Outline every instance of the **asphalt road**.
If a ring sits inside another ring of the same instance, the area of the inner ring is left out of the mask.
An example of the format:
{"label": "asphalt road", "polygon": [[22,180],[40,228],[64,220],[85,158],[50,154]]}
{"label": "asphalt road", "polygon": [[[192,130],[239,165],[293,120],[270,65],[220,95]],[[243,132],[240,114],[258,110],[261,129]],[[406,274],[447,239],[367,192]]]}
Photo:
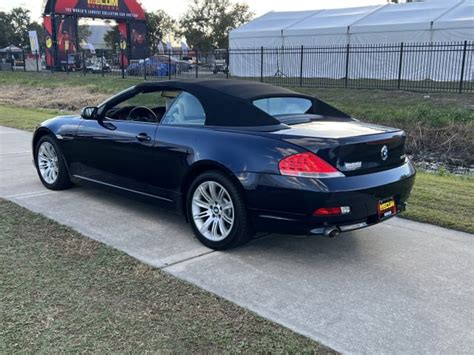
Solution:
{"label": "asphalt road", "polygon": [[245,246],[229,252],[214,252],[199,244],[182,218],[152,205],[123,198],[117,195],[90,188],[77,187],[61,192],[47,191],[39,182],[31,161],[30,145],[31,133],[0,127],[0,196],[74,228],[85,235],[121,250],[141,260],[206,289],[272,320],[345,353],[474,353],[474,236],[428,225],[395,218],[371,228],[346,234],[335,240],[318,237],[303,237],[270,235],[257,239]]}

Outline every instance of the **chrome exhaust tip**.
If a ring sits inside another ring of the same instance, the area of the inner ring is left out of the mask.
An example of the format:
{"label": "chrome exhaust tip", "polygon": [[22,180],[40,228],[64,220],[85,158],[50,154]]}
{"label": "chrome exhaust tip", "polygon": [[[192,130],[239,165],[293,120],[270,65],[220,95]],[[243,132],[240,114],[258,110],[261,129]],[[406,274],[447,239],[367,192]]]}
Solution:
{"label": "chrome exhaust tip", "polygon": [[337,227],[333,226],[332,227],[328,227],[324,229],[324,236],[331,238],[335,238],[336,237],[340,234],[340,230]]}

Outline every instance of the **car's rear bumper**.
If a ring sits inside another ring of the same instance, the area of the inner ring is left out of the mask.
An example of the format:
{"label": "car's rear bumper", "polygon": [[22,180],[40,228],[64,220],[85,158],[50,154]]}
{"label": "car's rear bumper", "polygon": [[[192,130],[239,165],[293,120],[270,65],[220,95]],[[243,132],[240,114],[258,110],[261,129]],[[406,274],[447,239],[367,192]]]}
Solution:
{"label": "car's rear bumper", "polygon": [[[402,166],[381,172],[364,175],[338,178],[320,179],[311,179],[268,174],[242,174],[239,178],[246,192],[246,198],[252,220],[256,231],[296,234],[324,234],[330,228],[335,227],[340,231],[347,231],[366,227],[380,222],[377,209],[379,201],[390,197],[394,198],[398,213],[403,211],[415,180],[415,170],[411,163],[407,163]],[[316,216],[312,214],[318,208],[348,206],[352,209],[349,214],[332,216]]]}

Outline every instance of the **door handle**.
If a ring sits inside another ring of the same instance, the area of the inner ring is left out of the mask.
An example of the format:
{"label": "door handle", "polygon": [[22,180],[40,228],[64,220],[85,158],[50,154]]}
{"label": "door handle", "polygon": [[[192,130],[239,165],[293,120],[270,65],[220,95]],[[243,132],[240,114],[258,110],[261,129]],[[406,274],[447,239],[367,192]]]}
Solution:
{"label": "door handle", "polygon": [[143,142],[147,142],[151,141],[151,137],[145,133],[141,133],[136,136],[136,138],[137,140]]}

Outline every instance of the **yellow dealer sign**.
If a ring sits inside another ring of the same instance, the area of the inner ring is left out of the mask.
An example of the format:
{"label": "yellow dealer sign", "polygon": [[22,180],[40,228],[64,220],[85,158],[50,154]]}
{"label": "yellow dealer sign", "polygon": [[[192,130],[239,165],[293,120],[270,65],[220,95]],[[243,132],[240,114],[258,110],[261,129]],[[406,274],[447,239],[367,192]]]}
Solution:
{"label": "yellow dealer sign", "polygon": [[88,5],[95,6],[105,6],[114,7],[118,7],[118,0],[87,0]]}

